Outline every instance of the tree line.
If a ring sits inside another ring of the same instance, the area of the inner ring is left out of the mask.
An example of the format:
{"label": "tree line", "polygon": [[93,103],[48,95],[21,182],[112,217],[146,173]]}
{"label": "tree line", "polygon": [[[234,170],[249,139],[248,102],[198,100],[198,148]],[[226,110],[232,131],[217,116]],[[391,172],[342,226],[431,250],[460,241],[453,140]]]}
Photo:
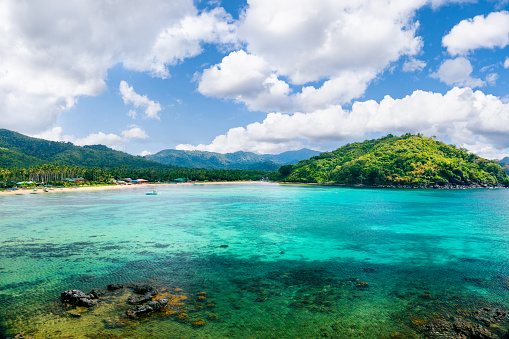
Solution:
{"label": "tree line", "polygon": [[0,167],[0,187],[12,187],[16,186],[16,182],[28,181],[56,185],[74,185],[69,179],[82,179],[87,182],[93,184],[110,184],[117,180],[128,178],[136,179],[141,178],[145,179],[151,182],[167,182],[172,181],[178,178],[184,178],[193,181],[247,181],[251,180],[255,181],[265,179],[271,180],[275,177],[276,172],[260,170],[216,170],[185,168],[176,167],[169,169],[141,168],[136,168],[125,166],[108,169],[97,167],[87,168],[74,165],[56,164],[43,164],[45,165],[33,166],[27,168],[21,167]]}

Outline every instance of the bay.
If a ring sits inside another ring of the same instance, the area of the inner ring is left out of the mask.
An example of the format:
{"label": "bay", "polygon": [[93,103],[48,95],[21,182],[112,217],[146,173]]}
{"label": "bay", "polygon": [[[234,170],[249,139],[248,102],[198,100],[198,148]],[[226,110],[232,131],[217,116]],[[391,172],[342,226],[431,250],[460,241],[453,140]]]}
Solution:
{"label": "bay", "polygon": [[[161,188],[158,196],[146,196],[144,189],[78,192],[0,197],[0,333],[6,337],[23,332],[36,338],[332,338],[422,338],[419,326],[433,317],[471,312],[480,307],[509,307],[509,191],[505,189],[461,190],[368,189],[268,184],[231,185],[172,185]],[[105,294],[92,309],[64,308],[58,299],[62,290],[77,289],[87,292],[94,288],[105,289],[111,283],[149,283],[158,287],[161,297],[170,298],[171,308],[136,319],[127,318],[125,311],[131,307],[125,301],[133,292],[127,288]],[[82,315],[76,319],[70,313]]]}

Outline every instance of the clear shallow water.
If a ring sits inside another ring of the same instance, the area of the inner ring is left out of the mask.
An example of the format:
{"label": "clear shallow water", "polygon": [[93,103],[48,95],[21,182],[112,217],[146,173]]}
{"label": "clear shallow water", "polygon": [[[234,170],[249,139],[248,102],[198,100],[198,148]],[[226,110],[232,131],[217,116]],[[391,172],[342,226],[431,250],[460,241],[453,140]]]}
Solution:
{"label": "clear shallow water", "polygon": [[[77,192],[0,197],[0,333],[8,337],[22,331],[37,338],[316,338],[322,337],[361,338],[421,337],[414,324],[433,315],[472,309],[485,305],[509,308],[509,190],[398,190],[268,185],[211,185],[162,187],[158,196],[145,196],[145,189],[93,192]],[[141,320],[129,320],[124,315],[127,289],[117,293],[99,306],[83,312],[79,319],[69,317],[58,301],[61,290],[76,288],[87,292],[93,288],[105,289],[109,283],[146,282],[155,284],[168,295],[180,297],[182,304],[176,314],[157,313]],[[205,325],[198,327],[191,325],[197,319],[205,319]],[[189,322],[176,318],[183,311],[189,316]],[[206,302],[197,298],[197,292],[207,292]]]}

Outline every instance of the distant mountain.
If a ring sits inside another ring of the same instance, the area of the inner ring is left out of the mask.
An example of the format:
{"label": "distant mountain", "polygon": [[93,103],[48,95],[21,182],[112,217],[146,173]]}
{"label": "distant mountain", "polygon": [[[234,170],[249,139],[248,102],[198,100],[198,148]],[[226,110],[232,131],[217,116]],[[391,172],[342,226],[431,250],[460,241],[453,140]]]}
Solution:
{"label": "distant mountain", "polygon": [[501,166],[508,165],[509,165],[509,157],[506,157],[502,159],[497,161]]}
{"label": "distant mountain", "polygon": [[51,163],[73,165],[90,168],[92,167],[111,168],[126,166],[134,168],[147,168],[166,169],[170,167],[151,161],[139,156],[135,156],[122,152],[114,150],[103,145],[96,145],[80,147],[68,142],[57,142],[34,138],[15,132],[4,129],[0,129],[0,167],[27,167]]}
{"label": "distant mountain", "polygon": [[296,151],[289,151],[277,155],[265,154],[258,154],[240,151],[239,152],[222,154],[220,153],[201,151],[190,151],[167,149],[154,154],[145,156],[145,158],[154,161],[159,162],[163,164],[191,168],[220,169],[250,169],[277,170],[281,165],[294,164],[301,160],[320,154],[320,152],[307,149],[303,149]]}
{"label": "distant mountain", "polygon": [[282,181],[342,184],[395,185],[420,185],[429,186],[460,185],[464,186],[487,185],[509,185],[509,177],[496,162],[490,161],[473,154],[436,140],[418,135],[406,134],[400,137],[394,136],[389,134],[383,138],[348,144],[334,151],[323,153],[308,160],[304,160],[295,165],[282,166],[279,170]]}

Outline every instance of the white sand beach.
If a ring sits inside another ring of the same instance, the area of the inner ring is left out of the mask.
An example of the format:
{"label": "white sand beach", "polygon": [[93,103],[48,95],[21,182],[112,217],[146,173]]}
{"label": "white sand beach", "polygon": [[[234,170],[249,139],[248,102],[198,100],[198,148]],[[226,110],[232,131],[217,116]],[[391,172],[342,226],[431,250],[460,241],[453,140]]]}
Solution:
{"label": "white sand beach", "polygon": [[[166,186],[186,186],[196,184],[192,182],[185,183],[151,183],[147,184],[125,185],[115,185],[93,186],[66,187],[62,188],[56,187],[44,190],[40,188],[36,190],[33,188],[0,191],[0,196],[28,194],[44,194],[64,192],[71,192],[94,191],[110,190],[131,189],[139,188],[154,189],[157,187]],[[235,181],[233,182],[200,182],[197,184],[212,185],[221,185],[244,184],[268,184],[268,182],[256,181]]]}

